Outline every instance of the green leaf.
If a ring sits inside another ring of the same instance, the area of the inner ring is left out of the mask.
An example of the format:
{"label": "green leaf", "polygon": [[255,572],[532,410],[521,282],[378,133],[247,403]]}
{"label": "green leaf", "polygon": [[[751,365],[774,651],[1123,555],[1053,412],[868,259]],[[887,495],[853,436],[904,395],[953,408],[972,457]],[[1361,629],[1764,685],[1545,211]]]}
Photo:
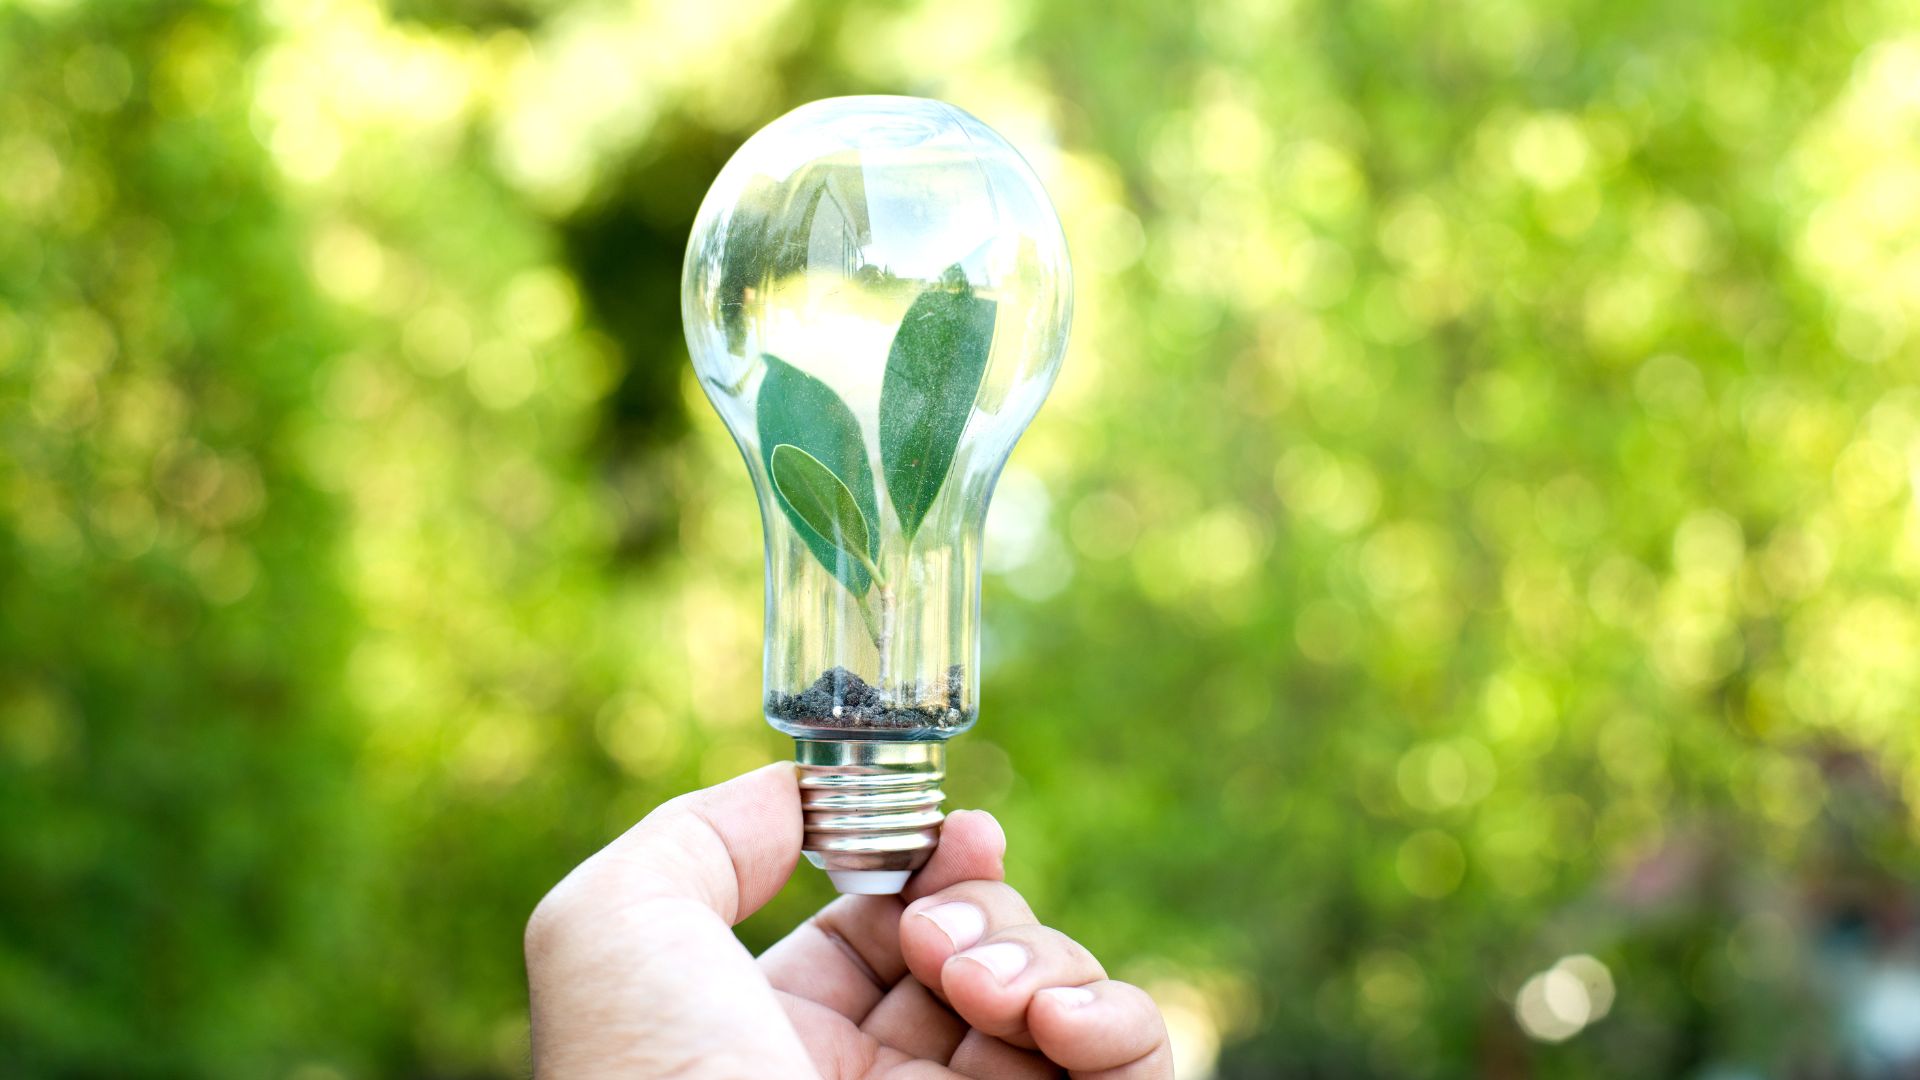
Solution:
{"label": "green leaf", "polygon": [[862,564],[869,560],[870,533],[867,522],[849,489],[833,472],[811,455],[790,444],[779,444],[770,456],[771,474],[777,490],[791,508],[814,532],[830,541],[842,555],[836,562]]}
{"label": "green leaf", "polygon": [[[757,394],[756,413],[760,452],[768,477],[773,478],[772,451],[782,444],[801,450],[828,470],[849,491],[865,522],[876,523],[880,520],[874,479],[858,421],[843,400],[827,384],[769,354],[765,355],[766,371]],[[801,516],[775,483],[774,499],[814,556],[855,595],[865,595],[871,584],[871,577],[860,561],[846,559],[838,546]],[[870,560],[878,561],[878,535],[868,529],[865,545]]]}
{"label": "green leaf", "polygon": [[952,291],[937,287],[921,294],[910,307],[891,346],[879,407],[879,433],[881,458],[887,489],[905,536],[911,541],[942,487],[977,397],[988,358],[996,317],[996,302],[975,297],[970,290]]}

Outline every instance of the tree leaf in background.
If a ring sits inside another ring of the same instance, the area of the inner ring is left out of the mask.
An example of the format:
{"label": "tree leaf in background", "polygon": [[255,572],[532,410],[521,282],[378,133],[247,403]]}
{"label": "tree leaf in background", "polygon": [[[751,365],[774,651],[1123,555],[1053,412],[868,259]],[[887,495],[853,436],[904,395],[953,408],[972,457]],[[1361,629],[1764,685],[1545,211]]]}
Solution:
{"label": "tree leaf in background", "polygon": [[779,444],[770,456],[771,475],[776,489],[789,507],[819,535],[830,541],[842,554],[837,563],[869,561],[870,532],[867,522],[849,489],[833,472],[811,455],[790,444]]}
{"label": "tree leaf in background", "polygon": [[996,319],[996,302],[976,297],[970,290],[954,291],[938,288],[922,293],[909,308],[891,346],[879,408],[879,434],[882,465],[888,492],[905,536],[911,541],[943,485],[981,385]]}
{"label": "tree leaf in background", "polygon": [[[773,475],[772,450],[783,443],[802,451],[823,466],[846,487],[866,522],[879,522],[876,487],[859,423],[843,400],[828,385],[770,354],[764,356],[767,370],[757,395],[756,415],[760,452],[770,479]],[[855,595],[864,595],[872,583],[869,574],[859,561],[844,558],[835,543],[808,523],[775,485],[774,498],[815,557]],[[864,543],[869,558],[878,560],[877,534],[869,529]]]}

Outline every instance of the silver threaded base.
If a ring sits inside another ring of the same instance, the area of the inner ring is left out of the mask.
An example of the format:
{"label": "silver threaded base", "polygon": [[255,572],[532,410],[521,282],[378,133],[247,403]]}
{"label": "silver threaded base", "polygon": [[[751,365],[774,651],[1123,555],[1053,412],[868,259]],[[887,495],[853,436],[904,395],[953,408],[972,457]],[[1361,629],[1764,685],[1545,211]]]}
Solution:
{"label": "silver threaded base", "polygon": [[840,892],[897,893],[910,873],[927,863],[939,839],[946,745],[942,742],[795,740],[804,825],[803,852],[812,864],[826,871]]}

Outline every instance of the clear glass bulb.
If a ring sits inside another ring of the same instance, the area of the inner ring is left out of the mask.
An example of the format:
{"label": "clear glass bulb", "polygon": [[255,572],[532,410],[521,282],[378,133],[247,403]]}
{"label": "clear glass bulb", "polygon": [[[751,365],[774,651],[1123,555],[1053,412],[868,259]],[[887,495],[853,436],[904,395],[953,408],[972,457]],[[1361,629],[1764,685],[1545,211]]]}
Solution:
{"label": "clear glass bulb", "polygon": [[1058,218],[1033,171],[1004,139],[974,117],[943,102],[905,97],[852,97],[818,101],[790,112],[751,137],[725,166],[700,207],[683,267],[683,318],[692,359],[706,393],[738,442],[759,496],[766,553],[765,711],[769,722],[797,739],[808,806],[808,854],[843,886],[882,888],[926,860],[938,822],[940,745],[976,718],[982,528],[997,475],[1058,374],[1070,323],[1071,271]]}

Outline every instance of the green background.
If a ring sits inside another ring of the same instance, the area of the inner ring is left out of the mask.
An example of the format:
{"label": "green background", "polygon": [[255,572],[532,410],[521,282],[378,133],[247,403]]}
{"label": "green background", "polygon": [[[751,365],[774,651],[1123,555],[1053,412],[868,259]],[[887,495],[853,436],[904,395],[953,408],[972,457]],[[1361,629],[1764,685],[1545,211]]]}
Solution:
{"label": "green background", "polygon": [[[875,90],[946,97],[1025,148],[1063,213],[1078,275],[1074,341],[1057,391],[1016,453],[994,509],[980,726],[955,744],[951,805],[992,808],[1011,833],[1010,874],[1046,917],[1160,995],[1192,1077],[1889,1075],[1919,1012],[1920,518],[1920,15],[1904,0],[1524,3],[1517,0],[1195,0],[1191,3],[415,0],[216,2],[0,2],[0,1070],[10,1076],[499,1077],[526,1067],[520,927],[546,886],[662,798],[789,753],[759,717],[760,533],[739,457],[690,378],[678,321],[678,263],[700,194],[746,134],[806,99]],[[741,933],[763,947],[827,895],[808,871]]]}

